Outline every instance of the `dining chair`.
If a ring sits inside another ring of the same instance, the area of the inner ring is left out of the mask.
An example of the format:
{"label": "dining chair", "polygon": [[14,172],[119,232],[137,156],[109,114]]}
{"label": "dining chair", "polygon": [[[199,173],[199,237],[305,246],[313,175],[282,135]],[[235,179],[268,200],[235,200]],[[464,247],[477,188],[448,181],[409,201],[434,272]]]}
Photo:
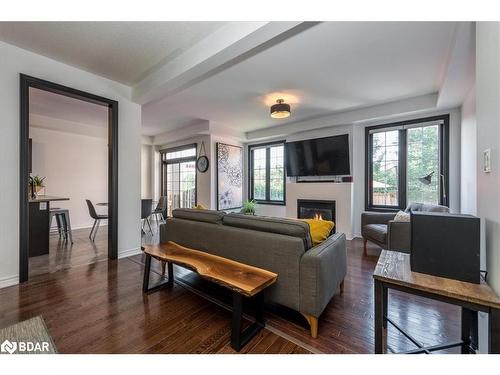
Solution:
{"label": "dining chair", "polygon": [[145,234],[144,227],[147,222],[151,235],[153,233],[150,222],[149,217],[151,216],[152,212],[152,199],[142,199],[141,202],[141,219],[142,223],[141,225],[141,229]]}
{"label": "dining chair", "polygon": [[[152,214],[155,218],[158,225],[159,225],[160,221],[164,221],[166,219],[167,201],[167,197],[165,196],[161,196],[155,209],[156,210],[153,210]],[[158,217],[159,218],[161,219],[159,221]]]}
{"label": "dining chair", "polygon": [[93,226],[89,235],[89,239],[91,239],[93,243],[94,241],[95,243],[95,239],[101,220],[108,219],[110,215],[97,214],[97,213],[94,206],[90,200],[86,199],[87,207],[88,205],[89,214],[94,221],[94,222]]}

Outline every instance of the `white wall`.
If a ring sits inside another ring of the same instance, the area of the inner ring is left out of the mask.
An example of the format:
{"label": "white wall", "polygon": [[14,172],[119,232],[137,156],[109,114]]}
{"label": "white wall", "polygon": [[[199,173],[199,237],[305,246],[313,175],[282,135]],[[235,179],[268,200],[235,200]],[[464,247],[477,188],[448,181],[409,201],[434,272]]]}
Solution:
{"label": "white wall", "polygon": [[477,211],[477,192],[476,188],[477,182],[477,144],[476,107],[475,87],[472,87],[465,99],[461,111],[461,185],[461,192],[460,196],[461,204],[461,213],[476,215]]}
{"label": "white wall", "polygon": [[118,242],[119,256],[140,252],[140,161],[141,129],[141,107],[130,101],[131,89],[126,86],[22,49],[0,42],[0,116],[1,120],[0,133],[0,147],[2,154],[0,161],[1,176],[0,185],[0,237],[0,286],[18,283],[19,257],[19,98],[19,73],[23,73],[119,101],[119,132],[118,136],[119,152],[119,199],[118,203],[119,215]]}
{"label": "white wall", "polygon": [[108,198],[107,192],[108,172],[108,156],[107,139],[87,136],[67,132],[63,132],[39,128],[30,126],[30,135],[32,142],[32,174],[45,177],[45,185],[44,194],[71,198],[69,201],[54,202],[59,207],[69,209],[72,229],[85,228],[92,226],[93,222],[89,215],[85,199],[89,199],[94,202],[107,202]]}
{"label": "white wall", "polygon": [[141,149],[141,199],[153,199],[153,185],[154,159],[154,153],[152,145],[148,145],[142,144]]}
{"label": "white wall", "polygon": [[[500,294],[500,188],[499,184],[500,178],[500,49],[500,22],[478,22],[476,26],[476,105],[477,141],[477,214],[482,220],[485,234],[483,244],[486,254],[486,262],[488,273],[488,281],[497,294]],[[485,173],[482,169],[483,158],[482,154],[485,149],[491,149],[491,173]]]}

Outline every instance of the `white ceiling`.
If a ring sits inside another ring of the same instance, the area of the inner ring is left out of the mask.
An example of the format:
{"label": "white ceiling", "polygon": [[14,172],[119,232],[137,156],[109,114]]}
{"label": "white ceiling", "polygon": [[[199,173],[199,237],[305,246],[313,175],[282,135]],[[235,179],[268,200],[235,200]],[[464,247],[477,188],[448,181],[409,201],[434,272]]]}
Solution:
{"label": "white ceiling", "polygon": [[127,84],[135,83],[157,66],[171,60],[196,43],[225,24],[224,22],[0,22],[0,39],[6,42],[99,75]]}
{"label": "white ceiling", "polygon": [[[456,23],[448,22],[325,22],[308,29],[226,69],[180,92],[157,101],[143,106],[143,132],[150,136],[190,124],[197,119],[205,119],[244,132],[329,114],[355,107],[362,107],[414,96],[437,92],[443,79],[452,45]],[[270,119],[268,106],[281,95],[272,95],[277,92],[285,93],[292,105],[292,116],[285,120]]]}
{"label": "white ceiling", "polygon": [[[458,24],[454,22],[329,22],[304,24],[289,22],[251,23],[227,22],[18,22],[14,23],[0,22],[0,39],[19,46],[130,85],[140,95],[149,84],[165,85],[166,76],[180,88],[151,97],[152,102],[143,101],[143,135],[155,135],[206,121],[239,134],[337,113],[352,109],[440,92],[450,72],[459,71],[449,64],[456,46]],[[292,105],[292,116],[287,119],[270,119],[269,106],[280,97]],[[66,111],[57,115],[74,122],[92,122],[84,110],[71,109]],[[202,51],[220,61],[220,66],[208,64],[202,67]],[[447,83],[449,93],[455,91],[464,74],[455,74],[455,80]],[[37,111],[44,112],[44,100],[41,96]],[[178,69],[181,62],[186,63],[184,69]],[[229,59],[231,53],[238,57]]]}
{"label": "white ceiling", "polygon": [[[30,100],[29,105],[29,109],[30,115],[36,115],[67,122],[96,127],[107,128],[108,124],[108,109],[107,107],[77,99],[34,88],[30,88],[29,95]],[[71,133],[70,128],[60,129]],[[32,124],[35,125],[43,125],[41,124]]]}

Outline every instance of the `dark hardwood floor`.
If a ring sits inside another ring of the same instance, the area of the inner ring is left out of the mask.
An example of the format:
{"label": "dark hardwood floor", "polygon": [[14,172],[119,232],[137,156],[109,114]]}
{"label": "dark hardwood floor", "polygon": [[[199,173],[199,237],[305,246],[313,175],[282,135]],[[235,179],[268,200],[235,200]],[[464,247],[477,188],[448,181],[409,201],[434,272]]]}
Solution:
{"label": "dark hardwood floor", "polygon": [[29,258],[29,277],[33,276],[60,271],[60,270],[101,261],[106,260],[108,256],[107,249],[108,232],[106,226],[101,226],[93,243],[89,238],[90,228],[78,229],[72,231],[73,239],[73,244],[60,238],[57,233],[51,233],[49,240],[49,254],[35,257]]}
{"label": "dark hardwood floor", "polygon": [[[319,320],[318,339],[311,339],[306,330],[291,321],[275,314],[269,320],[270,325],[312,347],[326,353],[373,353],[374,349],[374,307],[372,274],[377,262],[381,250],[375,245],[369,244],[368,257],[363,257],[363,246],[361,238],[347,241],[348,251],[348,272],[345,281],[345,292],[341,295],[337,295],[332,299]],[[391,291],[389,295],[389,317],[423,344],[435,344],[460,340],[460,308],[447,304],[412,295]],[[413,344],[393,327],[389,325],[387,333],[387,343],[396,352],[416,348]],[[459,347],[438,353],[460,353]]]}
{"label": "dark hardwood floor", "polygon": [[[42,314],[59,352],[64,353],[235,353],[229,346],[230,313],[177,284],[171,289],[147,295],[142,295],[142,255],[115,261],[102,261],[32,277],[28,283],[0,290],[0,328]],[[373,353],[373,284],[371,275],[375,266],[380,250],[371,245],[368,258],[362,256],[362,240],[348,241],[348,271],[344,294],[335,296],[321,317],[319,323],[319,338],[311,339],[304,319],[299,314],[275,309],[268,313],[268,326],[243,349],[242,353]],[[459,338],[460,317],[458,308],[441,303],[399,293],[389,293],[389,316],[427,345]],[[388,344],[397,351],[412,348],[412,344],[395,329],[388,327]],[[176,276],[189,279],[193,274],[176,267]],[[157,228],[155,234],[144,236],[143,241],[149,243],[157,241]],[[155,264],[153,269],[160,270]]]}

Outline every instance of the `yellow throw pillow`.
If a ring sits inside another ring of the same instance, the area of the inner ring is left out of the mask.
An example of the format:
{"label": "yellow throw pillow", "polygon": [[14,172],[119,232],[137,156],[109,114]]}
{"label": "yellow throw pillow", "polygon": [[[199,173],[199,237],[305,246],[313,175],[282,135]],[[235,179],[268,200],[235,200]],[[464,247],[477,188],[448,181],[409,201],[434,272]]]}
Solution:
{"label": "yellow throw pillow", "polygon": [[314,219],[299,219],[309,224],[310,232],[311,237],[313,246],[319,245],[326,240],[333,229],[335,225],[335,223],[331,221]]}
{"label": "yellow throw pillow", "polygon": [[192,208],[195,208],[193,209],[207,210],[207,209],[204,205],[198,204]]}

